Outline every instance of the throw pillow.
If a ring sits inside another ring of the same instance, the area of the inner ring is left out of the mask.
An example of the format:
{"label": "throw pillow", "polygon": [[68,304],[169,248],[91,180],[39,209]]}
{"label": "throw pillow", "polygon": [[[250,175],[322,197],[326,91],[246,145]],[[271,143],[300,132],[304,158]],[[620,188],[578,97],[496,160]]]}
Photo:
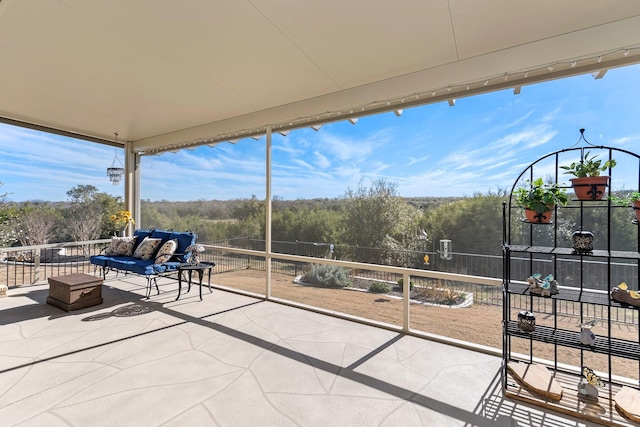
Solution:
{"label": "throw pillow", "polygon": [[110,246],[106,249],[105,254],[108,256],[132,256],[133,250],[134,245],[136,240],[136,236],[132,236],[130,237],[112,237]]}
{"label": "throw pillow", "polygon": [[155,263],[160,264],[168,262],[176,251],[177,247],[178,247],[178,243],[177,239],[172,239],[165,242],[160,248],[157,253]]}
{"label": "throw pillow", "polygon": [[133,257],[145,260],[153,259],[153,257],[161,243],[161,239],[156,239],[145,237],[138,247],[135,250]]}

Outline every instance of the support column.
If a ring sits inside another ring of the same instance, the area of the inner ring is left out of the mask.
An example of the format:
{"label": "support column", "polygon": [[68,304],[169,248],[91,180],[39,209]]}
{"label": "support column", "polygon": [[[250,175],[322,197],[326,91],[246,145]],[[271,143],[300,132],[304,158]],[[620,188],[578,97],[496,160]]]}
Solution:
{"label": "support column", "polygon": [[[140,182],[140,156],[134,152],[132,143],[128,141],[125,141],[124,150],[124,164],[125,168],[124,183],[124,200],[125,210],[130,211],[135,222],[134,229],[137,228],[140,223],[140,194],[139,190]],[[133,231],[127,228],[127,235],[131,235]]]}
{"label": "support column", "polygon": [[410,326],[410,293],[411,287],[410,276],[407,272],[403,276],[403,331],[408,333]]}
{"label": "support column", "polygon": [[271,230],[272,207],[271,180],[271,171],[272,153],[271,149],[272,139],[272,126],[268,125],[266,129],[266,192],[265,215],[265,251],[266,273],[266,287],[265,294],[267,299],[271,299],[271,285],[272,281],[271,276],[271,241],[272,237]]}

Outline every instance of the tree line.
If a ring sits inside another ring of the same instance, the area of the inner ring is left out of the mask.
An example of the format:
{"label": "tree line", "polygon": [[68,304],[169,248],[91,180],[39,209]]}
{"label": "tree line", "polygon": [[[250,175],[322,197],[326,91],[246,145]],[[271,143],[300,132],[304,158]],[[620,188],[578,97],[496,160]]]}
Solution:
{"label": "tree line", "polygon": [[[355,188],[349,188],[342,197],[332,199],[272,200],[272,240],[290,242],[297,241],[376,248],[384,255],[386,264],[409,265],[411,260],[402,259],[402,251],[437,251],[440,239],[451,239],[454,252],[495,255],[502,253],[503,203],[507,201],[508,193],[504,190],[458,198],[406,198],[399,195],[397,185],[384,179],[377,179],[367,186],[361,181]],[[111,215],[124,208],[122,199],[100,192],[92,185],[78,185],[67,192],[68,200],[64,202],[36,202],[12,203],[0,196],[0,245],[5,246],[21,246],[71,241],[82,241],[108,237],[119,231],[110,220]],[[253,196],[248,199],[177,202],[142,200],[141,205],[141,223],[135,227],[194,231],[200,242],[211,242],[239,237],[262,239],[266,236],[265,201]],[[630,210],[616,209],[608,219],[607,209],[591,211],[588,218],[579,218],[579,209],[564,209],[557,222],[560,239],[570,246],[571,233],[581,224],[587,224],[596,236],[596,242],[615,241],[618,250],[632,250],[637,247],[637,228],[629,220]],[[532,231],[516,217],[511,232],[524,236]],[[551,234],[550,228],[536,227],[535,232],[541,242]],[[606,225],[609,220],[612,224],[610,237]]]}

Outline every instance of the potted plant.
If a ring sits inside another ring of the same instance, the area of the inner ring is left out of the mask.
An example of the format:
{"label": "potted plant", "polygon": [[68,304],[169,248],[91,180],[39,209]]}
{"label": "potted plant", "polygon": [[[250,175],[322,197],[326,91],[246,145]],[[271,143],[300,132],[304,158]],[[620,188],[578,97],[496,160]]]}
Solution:
{"label": "potted plant", "polygon": [[630,206],[634,209],[636,217],[636,221],[640,223],[640,192],[636,191],[627,194],[621,197],[615,196],[610,196],[609,199],[613,202],[621,205],[625,205]]}
{"label": "potted plant", "polygon": [[122,230],[121,232],[121,236],[126,236],[127,227],[131,224],[135,223],[133,219],[130,211],[122,210],[110,216],[109,218],[113,225],[116,231]]}
{"label": "potted plant", "polygon": [[515,189],[514,193],[517,205],[525,209],[525,214],[529,223],[549,223],[551,219],[553,208],[557,205],[566,205],[568,202],[568,196],[565,188],[561,187],[556,183],[552,184],[544,184],[542,177],[537,179],[532,182],[527,179],[526,186]]}
{"label": "potted plant", "polygon": [[599,174],[617,165],[614,159],[607,160],[603,164],[602,159],[596,159],[599,155],[594,155],[590,157],[590,152],[586,152],[583,159],[579,162],[574,162],[567,166],[560,166],[560,168],[566,170],[565,174],[571,174],[575,176],[571,181],[576,197],[580,200],[601,200],[604,195],[605,189],[609,181],[609,176]]}

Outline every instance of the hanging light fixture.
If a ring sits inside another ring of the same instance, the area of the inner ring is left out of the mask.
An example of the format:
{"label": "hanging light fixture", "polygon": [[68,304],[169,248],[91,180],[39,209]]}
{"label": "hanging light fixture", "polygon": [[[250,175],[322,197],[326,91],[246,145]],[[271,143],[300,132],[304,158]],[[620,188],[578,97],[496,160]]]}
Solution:
{"label": "hanging light fixture", "polygon": [[[112,183],[114,185],[118,185],[123,177],[125,170],[122,163],[118,157],[118,150],[116,146],[115,151],[115,157],[111,167],[107,168],[107,175]],[[115,132],[115,141],[117,144],[117,138],[118,134]]]}

